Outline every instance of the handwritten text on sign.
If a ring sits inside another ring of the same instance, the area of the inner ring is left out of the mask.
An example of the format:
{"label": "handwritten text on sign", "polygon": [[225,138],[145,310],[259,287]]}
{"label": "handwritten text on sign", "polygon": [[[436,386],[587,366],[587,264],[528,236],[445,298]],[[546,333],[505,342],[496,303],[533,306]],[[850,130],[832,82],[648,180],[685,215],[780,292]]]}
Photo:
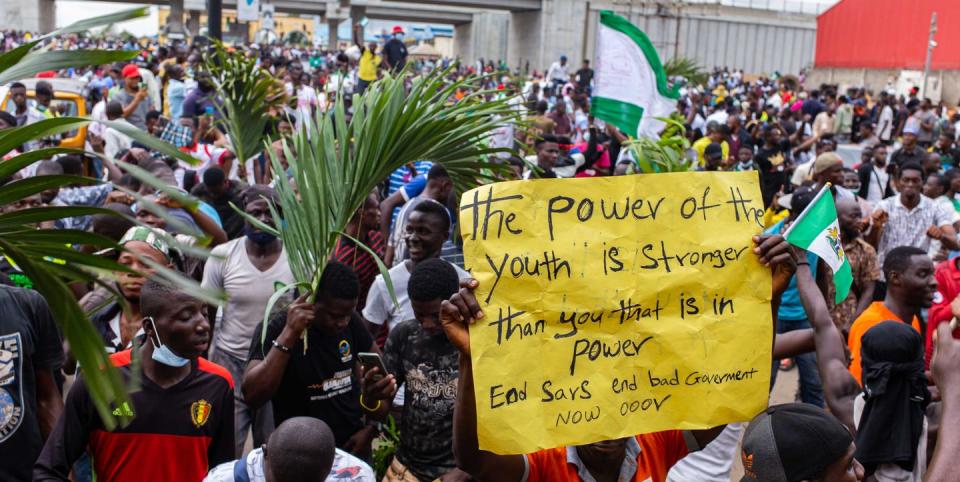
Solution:
{"label": "handwritten text on sign", "polygon": [[751,418],[766,405],[771,353],[770,275],[752,252],[751,236],[762,232],[762,203],[756,173],[681,173],[586,179],[521,181],[492,184],[465,193],[460,204],[460,222],[467,265],[481,285],[476,294],[486,317],[470,329],[480,448],[498,453],[527,453],[543,448],[579,444],[668,429],[699,429]]}

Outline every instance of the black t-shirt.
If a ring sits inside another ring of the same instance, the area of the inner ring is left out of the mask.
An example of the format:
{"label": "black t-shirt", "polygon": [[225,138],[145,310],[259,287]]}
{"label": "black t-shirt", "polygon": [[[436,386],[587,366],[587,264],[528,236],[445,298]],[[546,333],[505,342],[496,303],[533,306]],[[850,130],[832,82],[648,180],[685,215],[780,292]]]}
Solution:
{"label": "black t-shirt", "polygon": [[243,217],[231,207],[231,203],[237,206],[242,206],[242,202],[240,198],[240,193],[247,187],[240,181],[231,180],[227,194],[222,198],[214,198],[209,192],[205,184],[201,183],[196,184],[191,190],[191,195],[211,205],[216,211],[221,220],[222,226],[229,239],[235,239],[243,235],[244,223],[245,221]]}
{"label": "black t-shirt", "polygon": [[60,336],[47,303],[40,294],[30,290],[0,285],[0,481],[31,481],[33,464],[40,454],[43,444],[37,412],[37,392],[35,370],[59,371],[64,359]]}
{"label": "black t-shirt", "polygon": [[[360,384],[354,369],[357,363],[356,353],[371,350],[373,340],[359,316],[354,313],[346,329],[336,336],[327,336],[314,327],[308,328],[308,351],[304,354],[302,338],[291,349],[291,356],[278,389],[272,400],[275,423],[277,425],[290,418],[298,416],[308,416],[320,419],[329,425],[335,436],[337,446],[340,447],[355,433],[363,427],[363,414],[359,404]],[[265,342],[261,343],[262,324],[255,329],[249,356],[249,360],[262,360],[284,328],[288,315],[283,311],[269,321]]]}
{"label": "black t-shirt", "polygon": [[401,70],[405,65],[407,54],[407,48],[403,42],[395,38],[387,41],[384,47],[384,52],[390,65],[393,70]]}
{"label": "black t-shirt", "polygon": [[589,86],[592,80],[594,75],[594,71],[589,68],[582,68],[577,71],[577,83],[580,88],[585,88]]}
{"label": "black t-shirt", "polygon": [[390,333],[384,349],[384,360],[387,370],[396,377],[398,386],[405,383],[406,388],[402,417],[404,423],[397,455],[401,462],[420,480],[434,480],[456,467],[452,444],[453,412],[457,389],[459,362],[459,353],[443,333],[431,336],[424,332],[417,320],[408,320],[398,324]]}
{"label": "black t-shirt", "polygon": [[774,196],[788,181],[788,165],[787,149],[783,145],[771,147],[765,145],[756,152],[755,159],[760,172],[762,194],[765,208],[770,205]]}

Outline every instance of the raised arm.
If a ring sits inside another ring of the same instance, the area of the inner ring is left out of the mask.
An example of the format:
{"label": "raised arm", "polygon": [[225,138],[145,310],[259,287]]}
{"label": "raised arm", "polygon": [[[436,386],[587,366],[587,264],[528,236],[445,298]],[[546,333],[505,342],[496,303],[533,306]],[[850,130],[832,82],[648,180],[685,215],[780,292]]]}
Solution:
{"label": "raised arm", "polygon": [[[255,329],[253,342],[251,346],[250,359],[244,374],[241,389],[246,403],[253,408],[259,408],[273,398],[280,386],[293,350],[297,349],[297,343],[305,329],[312,323],[315,316],[313,304],[306,301],[308,295],[304,294],[289,306],[285,324],[278,335],[272,337],[269,328],[265,344],[260,342],[260,329]],[[271,346],[273,339],[287,350]]]}
{"label": "raised arm", "polygon": [[960,370],[956,370],[960,363],[960,341],[954,339],[948,323],[943,323],[937,329],[936,351],[931,366],[933,377],[940,392],[943,405],[939,432],[937,438],[935,451],[924,479],[925,482],[946,482],[956,480],[955,456],[960,452],[960,433],[956,429],[960,424]]}
{"label": "raised arm", "polygon": [[478,443],[476,405],[469,340],[468,325],[484,317],[473,291],[479,284],[475,279],[461,280],[461,291],[442,303],[441,312],[441,321],[446,337],[460,350],[458,389],[454,408],[453,447],[458,466],[479,481],[499,481],[510,482],[522,480],[525,470],[525,463],[522,455],[499,455],[480,450]]}
{"label": "raised arm", "polygon": [[843,340],[832,319],[823,296],[812,275],[808,263],[801,261],[798,266],[797,275],[797,283],[801,301],[813,327],[816,349],[818,368],[823,385],[825,400],[831,412],[854,433],[856,429],[853,418],[853,407],[855,398],[860,392],[860,386],[848,370]]}

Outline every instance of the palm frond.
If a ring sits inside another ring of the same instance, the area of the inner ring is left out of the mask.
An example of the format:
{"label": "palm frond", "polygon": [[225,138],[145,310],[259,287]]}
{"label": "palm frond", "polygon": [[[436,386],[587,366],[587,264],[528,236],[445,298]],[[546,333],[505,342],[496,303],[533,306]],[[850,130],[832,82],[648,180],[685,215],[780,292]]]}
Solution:
{"label": "palm frond", "polygon": [[[403,78],[388,76],[372,84],[363,95],[353,96],[353,116],[348,118],[342,98],[338,98],[332,110],[317,115],[313,122],[306,122],[290,142],[283,141],[289,168],[284,169],[278,157],[271,152],[271,165],[276,176],[288,171],[293,183],[277,182],[275,187],[279,196],[279,206],[270,206],[275,219],[283,219],[277,230],[283,242],[296,283],[315,290],[322,272],[349,220],[379,182],[407,163],[424,159],[440,162],[464,186],[470,186],[503,172],[508,167],[489,160],[490,156],[499,150],[487,148],[488,139],[500,124],[517,120],[519,113],[510,105],[509,98],[486,101],[452,101],[455,90],[472,81],[469,78],[449,85],[445,79],[455,65],[446,70],[438,70],[414,80],[409,92],[405,88]],[[380,264],[381,275],[389,279],[385,265]]]}
{"label": "palm frond", "polygon": [[665,63],[663,67],[665,72],[668,77],[683,77],[690,83],[694,85],[701,85],[706,84],[708,76],[706,71],[694,60],[686,57],[673,57]]}
{"label": "palm frond", "polygon": [[280,109],[284,103],[285,91],[282,83],[278,83],[269,72],[259,67],[255,58],[251,58],[239,52],[229,52],[220,41],[215,41],[213,50],[206,54],[203,59],[206,68],[211,74],[222,104],[217,106],[224,129],[239,162],[244,162],[262,150],[271,111]]}

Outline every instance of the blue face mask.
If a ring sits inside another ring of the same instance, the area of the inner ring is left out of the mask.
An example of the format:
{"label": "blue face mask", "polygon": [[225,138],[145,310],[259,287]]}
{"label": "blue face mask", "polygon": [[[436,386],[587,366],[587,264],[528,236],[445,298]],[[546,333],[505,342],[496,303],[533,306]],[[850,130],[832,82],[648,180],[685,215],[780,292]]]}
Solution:
{"label": "blue face mask", "polygon": [[155,322],[152,317],[144,318],[144,321],[149,320],[153,325],[155,341],[152,341],[155,347],[152,354],[151,358],[155,361],[162,364],[173,367],[182,367],[190,363],[190,359],[181,357],[173,352],[169,347],[160,341]]}
{"label": "blue face mask", "polygon": [[244,228],[245,234],[250,240],[256,244],[260,245],[264,245],[269,244],[274,241],[277,237],[270,233],[255,230],[247,224]]}

